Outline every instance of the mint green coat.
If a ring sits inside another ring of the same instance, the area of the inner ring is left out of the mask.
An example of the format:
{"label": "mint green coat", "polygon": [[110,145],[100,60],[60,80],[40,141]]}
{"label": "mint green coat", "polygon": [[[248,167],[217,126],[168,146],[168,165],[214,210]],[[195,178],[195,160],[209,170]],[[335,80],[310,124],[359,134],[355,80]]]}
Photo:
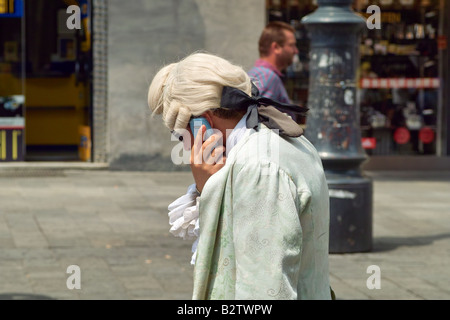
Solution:
{"label": "mint green coat", "polygon": [[328,189],[321,161],[314,147],[305,137],[295,138],[282,138],[263,125],[259,131],[249,130],[229,153],[224,167],[210,178],[205,185],[199,200],[200,224],[200,234],[194,273],[194,286],[193,299],[235,299],[239,300],[256,299],[330,299],[329,271],[328,264],[329,218],[329,198]]}

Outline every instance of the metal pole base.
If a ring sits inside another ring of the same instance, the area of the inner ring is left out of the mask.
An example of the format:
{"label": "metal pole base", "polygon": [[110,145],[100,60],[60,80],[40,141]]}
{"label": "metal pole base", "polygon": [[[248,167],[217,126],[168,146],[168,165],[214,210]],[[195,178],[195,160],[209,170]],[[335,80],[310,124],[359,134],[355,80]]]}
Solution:
{"label": "metal pole base", "polygon": [[334,174],[327,174],[328,184],[330,195],[330,226],[329,249],[329,253],[345,253],[366,252],[372,250],[372,210],[373,184],[371,179],[367,177],[332,173]]}

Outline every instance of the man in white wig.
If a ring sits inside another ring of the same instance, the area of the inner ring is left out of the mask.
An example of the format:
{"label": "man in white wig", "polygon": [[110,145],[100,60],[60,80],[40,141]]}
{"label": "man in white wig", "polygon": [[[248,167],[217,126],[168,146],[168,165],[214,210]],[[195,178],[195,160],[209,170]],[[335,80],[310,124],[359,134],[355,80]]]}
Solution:
{"label": "man in white wig", "polygon": [[[148,103],[154,114],[162,114],[163,121],[173,134],[183,139],[186,148],[191,150],[191,169],[196,183],[188,188],[188,192],[169,206],[171,231],[174,235],[195,241],[193,248],[194,280],[193,299],[330,299],[328,256],[329,226],[329,200],[327,184],[321,161],[314,147],[303,135],[302,129],[282,111],[304,114],[308,108],[279,103],[261,96],[244,70],[217,56],[204,53],[195,53],[178,62],[162,68],[153,79],[148,95]],[[191,119],[200,116],[205,117],[215,132],[203,142],[206,127],[202,126],[195,138],[188,124]]]}

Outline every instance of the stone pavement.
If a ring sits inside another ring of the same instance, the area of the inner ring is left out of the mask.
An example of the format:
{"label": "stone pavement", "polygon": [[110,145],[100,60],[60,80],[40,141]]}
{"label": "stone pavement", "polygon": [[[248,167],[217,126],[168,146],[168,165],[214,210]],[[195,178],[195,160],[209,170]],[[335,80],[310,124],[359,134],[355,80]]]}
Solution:
{"label": "stone pavement", "polygon": [[[185,192],[187,187],[193,180],[189,172],[127,172],[103,170],[50,169],[32,170],[4,170],[0,169],[0,299],[168,299],[190,299],[192,290],[192,268],[189,263],[191,243],[173,237],[168,231],[167,205]],[[330,278],[338,299],[450,299],[450,173],[404,173],[368,172],[374,178],[374,249],[369,253],[330,254]],[[68,290],[66,282],[71,275],[67,273],[67,268],[73,265],[79,266],[81,271],[81,289]],[[368,289],[366,283],[369,276],[366,269],[372,265],[379,266],[381,273],[381,289]]]}

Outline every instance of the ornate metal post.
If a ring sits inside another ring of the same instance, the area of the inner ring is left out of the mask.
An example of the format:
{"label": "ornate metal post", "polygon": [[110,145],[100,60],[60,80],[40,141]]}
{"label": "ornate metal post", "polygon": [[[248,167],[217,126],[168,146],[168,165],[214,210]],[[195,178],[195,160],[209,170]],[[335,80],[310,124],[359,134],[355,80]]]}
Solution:
{"label": "ornate metal post", "polygon": [[360,58],[359,54],[360,34],[366,23],[363,18],[355,14],[351,8],[352,0],[318,0],[318,9],[301,20],[308,30],[311,41],[310,64],[310,78],[308,104],[310,111],[305,134],[317,149],[321,157],[327,177],[330,191],[330,253],[338,253],[370,251],[372,247],[372,181],[361,173],[360,165],[367,159],[361,143],[360,116],[356,80]]}

